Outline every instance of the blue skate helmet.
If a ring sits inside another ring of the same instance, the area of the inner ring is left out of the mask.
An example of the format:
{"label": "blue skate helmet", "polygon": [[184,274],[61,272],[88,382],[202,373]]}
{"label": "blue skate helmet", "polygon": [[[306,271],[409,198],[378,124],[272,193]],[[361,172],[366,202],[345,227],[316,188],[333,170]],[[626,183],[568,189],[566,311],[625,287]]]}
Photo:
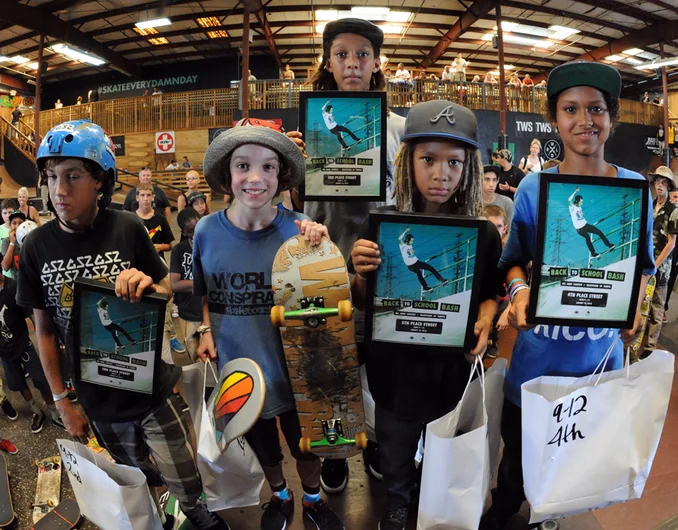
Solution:
{"label": "blue skate helmet", "polygon": [[[38,149],[36,160],[37,170],[42,174],[46,160],[53,157],[70,158],[79,158],[92,161],[104,170],[105,174],[103,185],[101,189],[102,196],[99,200],[99,208],[105,208],[110,202],[115,188],[116,170],[114,145],[104,129],[88,120],[75,120],[62,123],[52,128],[44,137]],[[47,206],[52,210],[50,199]]]}

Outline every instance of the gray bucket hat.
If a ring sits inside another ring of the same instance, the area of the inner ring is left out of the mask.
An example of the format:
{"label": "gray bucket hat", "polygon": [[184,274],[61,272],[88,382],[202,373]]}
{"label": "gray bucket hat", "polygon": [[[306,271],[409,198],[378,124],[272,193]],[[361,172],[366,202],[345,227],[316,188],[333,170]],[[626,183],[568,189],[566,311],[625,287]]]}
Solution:
{"label": "gray bucket hat", "polygon": [[236,126],[222,133],[209,145],[204,158],[204,176],[211,189],[218,193],[230,193],[224,185],[230,168],[224,166],[225,158],[239,147],[248,144],[257,144],[276,151],[281,158],[284,165],[291,169],[292,177],[284,186],[281,191],[292,189],[303,181],[305,174],[305,160],[299,147],[283,133],[274,130],[265,126]]}

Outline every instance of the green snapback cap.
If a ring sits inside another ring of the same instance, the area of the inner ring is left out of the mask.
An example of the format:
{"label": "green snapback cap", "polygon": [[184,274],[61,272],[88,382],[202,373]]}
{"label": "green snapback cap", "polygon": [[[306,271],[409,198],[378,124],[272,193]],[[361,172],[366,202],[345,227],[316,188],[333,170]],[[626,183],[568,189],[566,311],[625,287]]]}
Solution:
{"label": "green snapback cap", "polygon": [[548,77],[547,84],[547,97],[550,98],[570,88],[580,86],[589,86],[597,89],[615,98],[619,98],[621,91],[621,77],[618,71],[614,67],[601,63],[581,60],[569,62],[558,66],[551,71]]}

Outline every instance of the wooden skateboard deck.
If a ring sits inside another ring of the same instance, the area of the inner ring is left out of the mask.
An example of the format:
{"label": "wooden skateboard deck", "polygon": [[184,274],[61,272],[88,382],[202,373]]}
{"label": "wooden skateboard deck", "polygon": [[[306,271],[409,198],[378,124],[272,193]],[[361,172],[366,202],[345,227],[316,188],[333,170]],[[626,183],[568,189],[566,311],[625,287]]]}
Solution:
{"label": "wooden skateboard deck", "polygon": [[7,461],[4,455],[0,454],[1,459],[0,460],[0,527],[5,527],[10,525],[15,519],[15,515],[12,502],[9,481],[9,474],[7,465]]}
{"label": "wooden skateboard deck", "polygon": [[258,364],[251,359],[239,358],[228,362],[222,368],[218,382],[208,401],[208,409],[210,413],[210,420],[215,429],[217,440],[217,444],[221,450],[225,451],[231,441],[247,433],[258,419],[264,404],[266,387],[263,374]]}
{"label": "wooden skateboard deck", "polygon": [[69,530],[75,528],[81,522],[81,513],[77,502],[73,499],[65,499],[30,528],[33,530]]}
{"label": "wooden skateboard deck", "polygon": [[33,506],[33,523],[37,523],[41,519],[50,511],[59,504],[60,498],[62,461],[60,455],[39,460],[35,460],[35,464],[38,469],[38,475],[35,499]]}
{"label": "wooden skateboard deck", "polygon": [[302,433],[301,450],[329,458],[347,458],[360,452],[367,445],[366,429],[354,328],[351,312],[349,279],[344,259],[336,245],[325,237],[319,246],[311,247],[305,242],[303,236],[295,236],[284,243],[275,256],[272,274],[272,288],[276,305],[271,313],[274,324],[281,325],[281,336]]}
{"label": "wooden skateboard deck", "polygon": [[643,352],[643,344],[647,327],[647,321],[653,296],[655,288],[656,280],[655,276],[652,276],[648,281],[646,288],[644,300],[641,303],[640,312],[643,319],[641,329],[638,335],[630,346],[631,350],[630,352],[631,362],[638,361]]}

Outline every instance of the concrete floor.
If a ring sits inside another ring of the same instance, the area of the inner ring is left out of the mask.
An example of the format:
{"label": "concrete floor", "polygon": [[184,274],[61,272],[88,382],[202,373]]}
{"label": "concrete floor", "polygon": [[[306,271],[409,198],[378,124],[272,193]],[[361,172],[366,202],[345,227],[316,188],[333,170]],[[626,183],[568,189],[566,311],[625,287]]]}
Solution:
{"label": "concrete floor", "polygon": [[[672,398],[664,431],[652,472],[642,499],[562,520],[559,527],[563,530],[652,530],[678,513],[678,486],[675,478],[678,474],[678,460],[675,449],[678,444],[678,385],[674,385]],[[0,413],[0,437],[9,439],[19,447],[18,455],[6,455],[11,475],[12,496],[18,519],[17,529],[31,529],[31,504],[34,500],[37,475],[33,460],[59,454],[54,440],[66,434],[50,425],[37,435],[30,434],[30,413],[19,394],[8,393],[12,402],[19,413],[19,421],[11,422]],[[385,505],[385,492],[382,484],[366,474],[361,455],[350,459],[350,478],[348,488],[341,494],[329,496],[328,501],[344,522],[346,530],[375,530]],[[315,526],[303,519],[301,509],[301,489],[294,462],[285,448],[286,457],[284,467],[289,485],[296,494],[297,510],[287,527],[288,530],[311,530]],[[221,514],[234,530],[258,530],[261,513],[260,506],[225,511]],[[670,351],[678,352],[678,294],[673,306],[669,311],[669,323],[664,326],[660,343]],[[526,503],[520,514],[513,519],[508,530],[526,530],[529,513]],[[510,329],[500,337],[501,356],[509,357],[515,333]],[[61,499],[74,496],[65,473],[62,479]],[[412,511],[406,530],[416,530],[416,513]],[[271,494],[266,484],[261,491],[261,503],[268,501]],[[187,358],[175,355],[176,364],[184,364]],[[89,530],[97,528],[86,521],[82,528]],[[171,224],[176,233],[175,212]],[[215,203],[213,211],[222,206]]]}

